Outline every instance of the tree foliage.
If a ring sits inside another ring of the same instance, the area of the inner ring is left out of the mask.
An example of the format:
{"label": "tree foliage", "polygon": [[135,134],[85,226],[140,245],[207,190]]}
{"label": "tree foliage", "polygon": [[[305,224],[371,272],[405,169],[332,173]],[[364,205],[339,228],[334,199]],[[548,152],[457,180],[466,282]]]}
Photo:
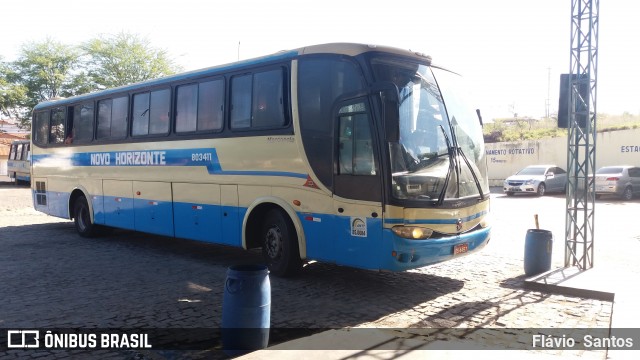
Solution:
{"label": "tree foliage", "polygon": [[1,57],[0,60],[0,115],[2,115],[14,118],[20,118],[22,114],[16,111],[20,108],[20,104],[26,103],[26,93],[27,89],[23,86],[12,82],[12,79],[15,79],[16,75],[15,74],[8,65],[3,62]]}
{"label": "tree foliage", "polygon": [[26,87],[30,103],[26,104],[30,107],[35,106],[38,102],[54,98],[74,95],[70,86],[73,81],[73,76],[77,73],[80,63],[80,54],[75,47],[63,44],[50,38],[40,43],[29,43],[23,46],[19,58],[11,65],[16,76],[15,81]]}
{"label": "tree foliage", "polygon": [[100,36],[78,46],[67,45],[49,38],[41,42],[32,42],[24,44],[15,62],[0,62],[0,111],[3,115],[18,118],[24,127],[30,127],[30,112],[37,103],[59,97],[66,97],[83,94],[93,91],[120,86],[172,74],[181,69],[169,57],[166,50],[153,48],[147,39],[126,33],[121,33],[114,36]]}
{"label": "tree foliage", "polygon": [[75,47],[68,46],[49,38],[42,42],[38,43],[31,42],[23,45],[20,53],[16,61],[9,63],[3,63],[1,71],[4,79],[3,90],[0,101],[3,105],[3,114],[19,118],[23,126],[28,126],[30,110],[39,102],[57,97],[74,95],[70,85],[79,65],[79,53]]}
{"label": "tree foliage", "polygon": [[166,50],[151,47],[149,40],[130,33],[120,33],[113,36],[101,36],[93,39],[81,46],[89,59],[87,63],[88,77],[97,89],[111,88],[156,78],[172,74],[180,70],[169,57]]}

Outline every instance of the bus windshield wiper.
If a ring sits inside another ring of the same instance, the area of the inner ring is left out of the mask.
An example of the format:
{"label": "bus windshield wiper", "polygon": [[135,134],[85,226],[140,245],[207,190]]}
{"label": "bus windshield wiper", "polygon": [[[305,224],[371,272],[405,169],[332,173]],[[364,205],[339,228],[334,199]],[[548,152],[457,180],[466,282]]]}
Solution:
{"label": "bus windshield wiper", "polygon": [[444,201],[445,196],[451,176],[452,172],[454,171],[457,166],[455,150],[451,143],[451,142],[442,125],[438,125],[444,136],[446,145],[448,150],[447,152],[450,158],[449,165],[449,169],[445,178],[444,184],[442,189],[439,195],[437,204],[442,205]]}
{"label": "bus windshield wiper", "polygon": [[484,194],[479,180],[476,173],[467,157],[464,153],[462,149],[463,148],[457,147],[458,151],[471,173],[480,196],[480,200],[484,200]]}
{"label": "bus windshield wiper", "polygon": [[453,125],[452,128],[452,135],[454,139],[455,145],[454,144],[456,155],[456,159],[459,154],[464,161],[467,167],[470,171],[473,178],[476,186],[478,190],[481,200],[484,200],[484,194],[479,180],[476,173],[467,157],[460,146],[458,145],[457,141],[457,137],[455,127],[456,121],[454,116],[452,120]]}

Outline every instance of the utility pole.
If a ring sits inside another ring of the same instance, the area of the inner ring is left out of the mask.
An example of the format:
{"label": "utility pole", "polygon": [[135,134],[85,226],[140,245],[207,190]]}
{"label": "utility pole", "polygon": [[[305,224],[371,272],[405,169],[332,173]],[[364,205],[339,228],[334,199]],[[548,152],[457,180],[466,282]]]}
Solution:
{"label": "utility pole", "polygon": [[551,68],[549,67],[547,68],[548,72],[548,79],[547,96],[545,104],[545,118],[548,119],[550,118],[550,80],[551,76],[550,71]]}

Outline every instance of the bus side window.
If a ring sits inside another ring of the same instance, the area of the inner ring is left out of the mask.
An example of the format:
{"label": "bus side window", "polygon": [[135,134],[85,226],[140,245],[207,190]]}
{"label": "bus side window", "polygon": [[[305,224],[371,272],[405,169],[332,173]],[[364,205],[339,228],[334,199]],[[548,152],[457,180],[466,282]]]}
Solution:
{"label": "bus side window", "polygon": [[[123,96],[115,98],[102,100],[98,101],[97,110],[97,128],[96,139],[103,139],[108,138],[115,139],[121,139],[127,137],[127,130],[128,108],[129,100],[128,96]],[[91,117],[93,117],[93,109],[91,109]]]}
{"label": "bus side window", "polygon": [[171,93],[169,89],[162,89],[164,90],[153,91],[151,92],[149,118],[149,134],[168,134],[170,127],[170,111]]}
{"label": "bus side window", "polygon": [[71,131],[70,135],[72,135],[72,140],[83,142],[90,142],[93,138],[93,129],[94,107],[93,102],[88,102],[74,107],[74,118],[73,127]]}
{"label": "bus side window", "polygon": [[280,127],[285,125],[283,102],[283,73],[282,69],[267,71],[254,74],[253,98],[252,121],[251,127]]}
{"label": "bus side window", "polygon": [[51,119],[51,125],[49,133],[49,143],[54,144],[63,144],[65,137],[65,124],[66,112],[64,107],[53,109]]}
{"label": "bus side window", "polygon": [[129,100],[128,96],[121,96],[113,99],[111,117],[111,122],[110,137],[115,138],[121,139],[127,137],[128,125]]}
{"label": "bus side window", "polygon": [[176,121],[175,130],[178,133],[191,132],[196,131],[197,127],[198,105],[198,84],[189,84],[187,85],[182,85],[177,87],[176,92],[176,110],[175,117]]}
{"label": "bus side window", "polygon": [[218,80],[200,83],[199,88],[197,131],[206,130],[218,130],[222,129],[224,116],[224,104],[225,102],[224,81]]}
{"label": "bus side window", "polygon": [[38,144],[44,145],[48,143],[48,136],[50,124],[49,123],[50,115],[50,111],[41,111],[36,114],[35,118],[34,137],[34,141]]}
{"label": "bus side window", "polygon": [[252,75],[244,75],[233,77],[231,81],[231,105],[230,114],[231,127],[232,129],[245,128],[249,128],[251,125],[251,121],[252,81]]}
{"label": "bus side window", "polygon": [[66,130],[66,134],[65,138],[64,143],[68,145],[73,143],[74,117],[74,108],[75,107],[71,106],[67,108],[67,120],[65,130]]}
{"label": "bus side window", "polygon": [[98,101],[97,134],[97,139],[109,138],[111,135],[112,108],[112,99],[107,99]]}
{"label": "bus side window", "polygon": [[12,144],[11,146],[10,144],[10,149],[9,160],[15,160],[16,158],[17,148],[17,144]]}
{"label": "bus side window", "polygon": [[149,104],[150,92],[142,93],[133,96],[133,113],[132,134],[133,136],[148,135],[149,131]]}
{"label": "bus side window", "polygon": [[22,149],[24,145],[25,144],[18,144],[16,147],[16,152],[13,159],[16,160],[23,160],[22,157]]}
{"label": "bus side window", "polygon": [[133,114],[132,135],[137,136],[166,134],[169,132],[170,98],[170,89],[163,89],[154,91],[136,94],[133,96]]}
{"label": "bus side window", "polygon": [[216,131],[222,129],[224,114],[224,82],[221,80],[213,80],[204,82],[177,86],[176,93],[175,129],[176,133],[186,133],[198,131]]}
{"label": "bus side window", "polygon": [[264,128],[279,128],[287,125],[284,109],[285,105],[284,100],[284,72],[282,68],[264,71],[253,74],[234,76],[231,80],[231,109],[230,116],[232,129]]}

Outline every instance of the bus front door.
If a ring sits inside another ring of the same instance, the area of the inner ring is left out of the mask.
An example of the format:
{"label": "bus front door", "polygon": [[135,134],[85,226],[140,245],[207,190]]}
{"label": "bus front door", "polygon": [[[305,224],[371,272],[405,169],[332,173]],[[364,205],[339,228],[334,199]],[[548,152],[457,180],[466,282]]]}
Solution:
{"label": "bus front door", "polygon": [[334,176],[334,213],[336,221],[336,238],[334,247],[337,263],[357,267],[375,269],[380,267],[379,250],[382,244],[382,195],[381,176],[377,160],[377,152],[373,134],[373,125],[367,98],[361,97],[343,102],[338,108],[336,130],[336,172]]}

